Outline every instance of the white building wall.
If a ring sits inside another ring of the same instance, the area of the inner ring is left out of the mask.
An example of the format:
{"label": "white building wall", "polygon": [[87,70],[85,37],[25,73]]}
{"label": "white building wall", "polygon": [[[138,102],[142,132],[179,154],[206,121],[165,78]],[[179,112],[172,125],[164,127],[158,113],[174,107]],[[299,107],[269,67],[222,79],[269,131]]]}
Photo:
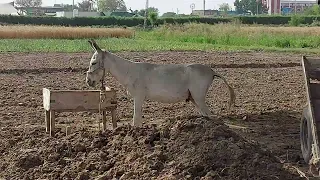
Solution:
{"label": "white building wall", "polygon": [[[78,13],[77,17],[96,17],[100,16],[98,12],[78,12],[77,15]],[[72,18],[73,16],[73,12],[71,11],[62,11],[60,12],[56,12],[56,16],[59,17],[63,17]]]}
{"label": "white building wall", "polygon": [[17,9],[16,9],[11,5],[13,4],[7,3],[1,3],[0,6],[0,15],[18,15],[17,13]]}

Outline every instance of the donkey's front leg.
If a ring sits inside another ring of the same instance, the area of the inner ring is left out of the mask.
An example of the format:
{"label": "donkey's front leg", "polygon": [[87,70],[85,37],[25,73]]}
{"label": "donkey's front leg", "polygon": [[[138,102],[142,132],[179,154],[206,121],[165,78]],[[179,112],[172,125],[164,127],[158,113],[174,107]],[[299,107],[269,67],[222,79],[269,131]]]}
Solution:
{"label": "donkey's front leg", "polygon": [[144,98],[142,97],[137,96],[135,97],[134,98],[134,109],[133,122],[133,126],[142,126],[142,107],[144,100]]}

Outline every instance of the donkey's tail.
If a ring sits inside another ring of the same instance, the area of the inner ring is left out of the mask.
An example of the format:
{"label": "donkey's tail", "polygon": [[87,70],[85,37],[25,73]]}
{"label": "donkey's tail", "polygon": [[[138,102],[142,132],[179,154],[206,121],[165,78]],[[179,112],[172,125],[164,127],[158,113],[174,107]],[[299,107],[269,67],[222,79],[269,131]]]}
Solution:
{"label": "donkey's tail", "polygon": [[226,79],[221,75],[217,73],[212,70],[214,74],[214,77],[218,77],[218,78],[222,79],[227,86],[230,94],[229,109],[230,111],[232,106],[233,108],[235,105],[235,97],[236,99],[235,93],[233,89],[228,83]]}

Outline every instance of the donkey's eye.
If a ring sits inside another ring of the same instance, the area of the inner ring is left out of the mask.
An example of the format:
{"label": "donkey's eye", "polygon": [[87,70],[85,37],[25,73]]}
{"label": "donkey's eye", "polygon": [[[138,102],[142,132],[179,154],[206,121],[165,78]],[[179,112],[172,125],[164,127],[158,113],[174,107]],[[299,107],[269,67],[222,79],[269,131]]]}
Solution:
{"label": "donkey's eye", "polygon": [[94,62],[91,64],[94,65],[98,63]]}

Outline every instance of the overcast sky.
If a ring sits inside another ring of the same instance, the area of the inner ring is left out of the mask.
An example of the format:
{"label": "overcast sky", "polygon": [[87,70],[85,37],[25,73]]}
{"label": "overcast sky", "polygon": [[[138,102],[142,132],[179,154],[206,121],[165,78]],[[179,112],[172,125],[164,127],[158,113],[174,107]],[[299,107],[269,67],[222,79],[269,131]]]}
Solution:
{"label": "overcast sky", "polygon": [[[177,12],[177,8],[179,13],[190,14],[191,10],[190,6],[193,2],[195,5],[195,9],[203,9],[203,0],[149,0],[149,6],[157,7],[159,9],[160,13],[161,14],[165,12],[173,12],[171,11]],[[134,10],[139,9],[137,10],[143,9],[145,8],[145,4],[146,0],[124,0],[128,9],[130,7]],[[230,4],[232,8],[234,0],[206,0],[206,9],[218,9],[220,4],[221,4],[225,2]],[[58,4],[62,3],[67,4],[72,4],[72,0],[42,0],[43,4],[43,6],[51,6],[56,3]],[[11,2],[14,0],[0,0],[1,4],[3,2]],[[81,0],[75,0],[75,3],[83,1]]]}

